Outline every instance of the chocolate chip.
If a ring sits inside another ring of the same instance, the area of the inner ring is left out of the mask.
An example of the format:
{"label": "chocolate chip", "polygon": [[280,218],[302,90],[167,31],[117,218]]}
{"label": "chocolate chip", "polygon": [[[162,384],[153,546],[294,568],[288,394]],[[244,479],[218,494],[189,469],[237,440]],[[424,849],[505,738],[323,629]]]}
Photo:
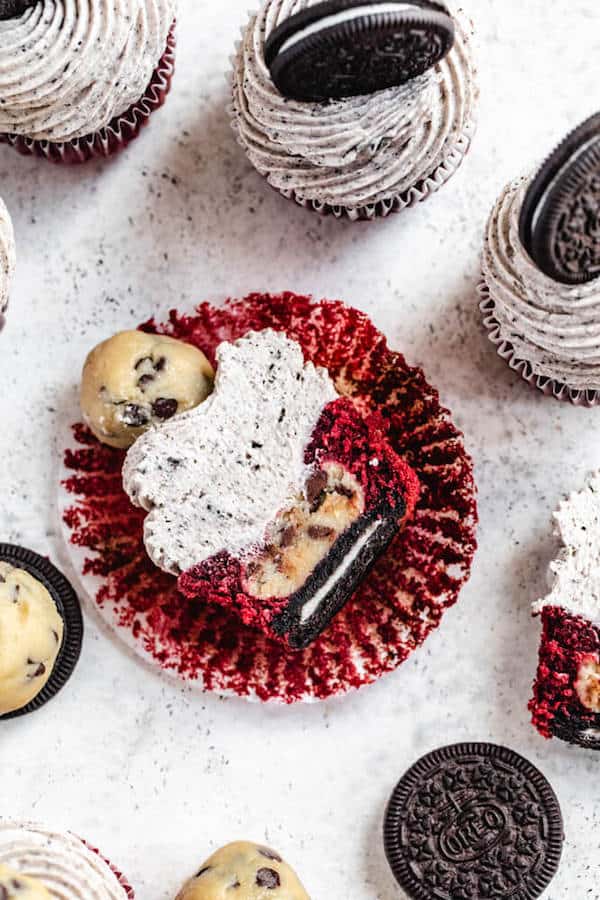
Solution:
{"label": "chocolate chip", "polygon": [[342,484],[338,484],[334,489],[336,493],[342,496],[346,497],[350,499],[354,498],[355,492],[350,488]]}
{"label": "chocolate chip", "polygon": [[152,411],[153,415],[162,420],[170,419],[172,417],[176,414],[178,407],[178,400],[171,398],[159,398],[152,404]]}
{"label": "chocolate chip", "polygon": [[147,362],[151,364],[153,363],[152,358],[151,356],[147,356],[139,359],[135,365],[135,367],[134,367],[136,371],[140,369],[143,365],[143,364]]}
{"label": "chocolate chip", "polygon": [[313,473],[308,480],[306,484],[306,494],[309,504],[313,505],[321,496],[327,485],[327,475],[322,469]]}
{"label": "chocolate chip", "polygon": [[195,878],[199,878],[209,871],[210,871],[212,867],[210,866],[205,866],[196,874]]}
{"label": "chocolate chip", "polygon": [[308,535],[310,539],[316,540],[320,540],[332,537],[335,533],[333,529],[324,526],[316,525],[311,525],[308,529]]}
{"label": "chocolate chip", "polygon": [[125,406],[121,417],[124,424],[130,427],[143,427],[149,423],[148,411],[136,404],[127,403]]}
{"label": "chocolate chip", "polygon": [[60,642],[59,641],[59,634],[53,629],[52,628],[52,633],[55,639],[56,643]]}
{"label": "chocolate chip", "polygon": [[0,574],[0,583],[6,583],[6,579]]}
{"label": "chocolate chip", "polygon": [[276,852],[269,848],[265,847],[259,847],[258,852],[263,856],[268,859],[279,862],[282,862],[282,859]]}
{"label": "chocolate chip", "polygon": [[9,896],[8,891],[4,886],[0,885],[0,900],[9,900]]}
{"label": "chocolate chip", "polygon": [[143,391],[146,386],[151,383],[155,380],[155,376],[151,374],[144,374],[138,379],[137,386]]}
{"label": "chocolate chip", "polygon": [[[295,527],[290,525],[286,527],[280,532],[279,541],[281,548],[287,548],[292,544],[297,531]],[[279,857],[266,857],[276,859]],[[267,856],[267,853],[263,853],[262,855]]]}
{"label": "chocolate chip", "polygon": [[38,664],[32,659],[28,658],[27,663],[29,665],[37,665],[37,667],[34,672],[29,675],[29,678],[32,679],[37,678],[43,676],[46,672],[46,665],[42,661]]}
{"label": "chocolate chip", "polygon": [[155,371],[159,372],[163,371],[166,365],[166,359],[163,355],[154,363],[154,367]]}
{"label": "chocolate chip", "polygon": [[256,880],[256,884],[261,887],[265,887],[269,889],[274,889],[280,886],[281,883],[279,874],[275,870],[268,868],[262,868],[257,871]]}
{"label": "chocolate chip", "polygon": [[13,878],[10,883],[12,888],[17,891],[21,891],[26,889],[26,885],[21,881],[19,879]]}

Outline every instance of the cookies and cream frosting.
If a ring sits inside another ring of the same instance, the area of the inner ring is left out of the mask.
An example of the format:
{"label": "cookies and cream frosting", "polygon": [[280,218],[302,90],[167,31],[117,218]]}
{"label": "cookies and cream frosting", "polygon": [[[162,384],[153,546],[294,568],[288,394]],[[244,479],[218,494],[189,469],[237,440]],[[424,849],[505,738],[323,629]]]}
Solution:
{"label": "cookies and cream frosting", "polygon": [[8,305],[10,287],[16,264],[16,254],[14,234],[11,218],[4,203],[0,198],[0,327],[2,323],[2,317]]}
{"label": "cookies and cream frosting", "polygon": [[536,375],[564,383],[574,390],[600,390],[600,278],[586,284],[572,286],[557,282],[541,271],[526,251],[519,237],[519,217],[530,179],[522,178],[510,183],[499,198],[488,222],[483,257],[483,277],[493,304],[492,316],[496,324],[495,343],[506,342],[512,344],[515,359],[528,361]]}
{"label": "cookies and cream frosting", "polygon": [[353,208],[367,207],[401,194],[431,175],[451,156],[462,139],[469,139],[474,129],[477,97],[476,72],[472,48],[472,25],[460,8],[455,11],[456,43],[446,58],[428,72],[406,84],[371,94],[326,102],[300,102],[283,97],[274,84],[264,58],[265,41],[274,29],[289,17],[314,4],[319,0],[267,0],[249,22],[234,62],[233,85],[233,125],[240,142],[255,167],[281,192],[316,203]]}
{"label": "cookies and cream frosting", "polygon": [[39,0],[20,16],[0,22],[0,132],[55,142],[67,141],[99,131],[143,96],[166,46],[168,34],[176,13],[176,0]]}
{"label": "cookies and cream frosting", "polygon": [[547,606],[559,607],[574,615],[581,616],[600,628],[600,471],[593,473],[582,491],[574,492],[560,504],[560,508],[554,515],[557,533],[563,545],[560,555],[550,565],[551,590],[547,596],[534,604],[534,612],[539,613]]}
{"label": "cookies and cream frosting", "polygon": [[217,372],[213,394],[199,406],[143,434],[128,452],[123,471],[124,488],[134,503],[149,511],[143,528],[147,552],[157,566],[177,575],[225,550],[236,559],[263,541],[267,528],[277,513],[291,503],[309,475],[303,454],[325,406],[338,397],[328,372],[304,361],[301,347],[284,335],[269,329],[250,333],[235,343],[222,343],[217,351]]}
{"label": "cookies and cream frosting", "polygon": [[47,889],[54,900],[128,900],[128,893],[108,864],[74,835],[55,832],[37,825],[6,822],[0,819],[0,864],[31,878],[38,879]]}

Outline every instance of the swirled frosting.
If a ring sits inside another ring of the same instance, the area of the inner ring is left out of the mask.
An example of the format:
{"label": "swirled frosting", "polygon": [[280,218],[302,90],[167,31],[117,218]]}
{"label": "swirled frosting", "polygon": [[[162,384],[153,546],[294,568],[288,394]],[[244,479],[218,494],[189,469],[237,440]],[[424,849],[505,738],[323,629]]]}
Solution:
{"label": "swirled frosting", "polygon": [[74,835],[57,833],[32,824],[18,824],[0,821],[0,863],[25,875],[40,880],[55,900],[128,900],[128,893],[108,864]]}
{"label": "swirled frosting", "polygon": [[10,216],[4,203],[0,198],[0,328],[2,324],[2,318],[8,304],[10,286],[16,263],[16,255],[14,235],[12,223]]}
{"label": "swirled frosting", "polygon": [[534,374],[563,383],[576,390],[600,390],[600,279],[582,285],[572,286],[554,281],[539,269],[521,243],[519,236],[519,216],[530,179],[521,178],[508,185],[498,200],[488,223],[483,256],[483,276],[494,305],[493,317],[497,324],[497,343],[505,341],[512,345],[515,358],[530,362]]}
{"label": "swirled frosting", "polygon": [[239,140],[254,166],[277,189],[301,199],[348,208],[369,206],[405,192],[433,174],[447,160],[461,138],[470,138],[475,126],[475,110],[478,93],[472,47],[472,25],[460,9],[456,9],[456,41],[449,55],[430,71],[404,85],[370,94],[322,103],[301,102],[285,98],[276,88],[264,59],[264,45],[270,33],[287,18],[314,4],[319,0],[266,0],[259,12],[251,17],[234,61],[233,84],[233,125]]}
{"label": "swirled frosting", "polygon": [[141,98],[165,49],[169,30],[175,17],[176,0],[39,0],[18,18],[0,21],[0,132],[55,142],[68,141],[99,131]]}

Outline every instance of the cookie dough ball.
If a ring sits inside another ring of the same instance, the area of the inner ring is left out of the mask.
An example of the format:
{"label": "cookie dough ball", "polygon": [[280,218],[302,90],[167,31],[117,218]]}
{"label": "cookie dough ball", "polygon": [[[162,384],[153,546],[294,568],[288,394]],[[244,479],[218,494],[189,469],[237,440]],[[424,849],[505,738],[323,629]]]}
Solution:
{"label": "cookie dough ball", "polygon": [[62,645],[64,625],[53,599],[44,585],[25,571],[5,562],[0,562],[0,716],[23,708],[37,696],[49,680]]}
{"label": "cookie dough ball", "polygon": [[21,874],[0,864],[0,900],[52,900],[51,896],[49,892],[40,881]]}
{"label": "cookie dough ball", "polygon": [[81,389],[81,407],[85,421],[100,441],[115,448],[127,448],[152,425],[161,423],[202,403],[212,393],[214,378],[213,368],[203,353],[191,345],[168,337],[127,330],[118,334],[98,345],[88,356],[84,366]]}
{"label": "cookie dough ball", "polygon": [[234,895],[237,900],[311,900],[294,872],[281,858],[276,852],[266,847],[247,842],[234,842],[220,849],[203,864],[197,875],[186,884],[178,896],[177,900],[230,900]]}

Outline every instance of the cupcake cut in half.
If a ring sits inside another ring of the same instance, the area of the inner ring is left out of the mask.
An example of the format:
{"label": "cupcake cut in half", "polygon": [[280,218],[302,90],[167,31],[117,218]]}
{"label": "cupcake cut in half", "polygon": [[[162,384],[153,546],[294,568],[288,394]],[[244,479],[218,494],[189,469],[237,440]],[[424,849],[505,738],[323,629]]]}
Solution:
{"label": "cupcake cut in half", "polygon": [[516,180],[507,187],[498,200],[488,223],[483,256],[480,306],[488,334],[501,357],[532,386],[561,400],[568,400],[577,405],[594,406],[600,401],[600,332],[598,324],[600,303],[600,115],[594,115],[569,134],[533,176]]}
{"label": "cupcake cut in half", "polygon": [[562,546],[560,556],[550,564],[551,591],[534,605],[534,613],[541,615],[543,629],[533,698],[530,704],[534,725],[546,738],[555,737],[591,749],[600,749],[600,471],[592,475],[583,490],[571,494],[561,505],[554,518]]}
{"label": "cupcake cut in half", "polygon": [[137,136],[153,112],[162,105],[169,90],[174,69],[174,25],[177,0],[124,0],[116,6],[109,0],[83,0],[79,4],[61,0],[0,0],[0,141],[10,144],[23,154],[33,154],[57,163],[82,163],[94,157],[106,157],[118,152]]}
{"label": "cupcake cut in half", "polygon": [[382,421],[362,419],[350,400],[339,398],[327,371],[305,362],[300,346],[282,334],[268,329],[219,346],[215,391],[203,404],[142,436],[128,452],[123,471],[123,484],[132,501],[148,511],[144,525],[145,546],[155,565],[179,577],[179,589],[186,598],[232,607],[244,622],[285,640],[292,648],[306,647],[323,631],[412,512],[419,492],[415,473],[389,448]]}
{"label": "cupcake cut in half", "polygon": [[474,133],[478,93],[472,47],[473,27],[459,8],[428,0],[383,3],[378,0],[327,0],[323,2],[265,0],[245,30],[234,63],[232,90],[232,123],[239,142],[256,169],[284,196],[319,212],[360,221],[386,215],[420,201],[447,181],[465,156]]}

